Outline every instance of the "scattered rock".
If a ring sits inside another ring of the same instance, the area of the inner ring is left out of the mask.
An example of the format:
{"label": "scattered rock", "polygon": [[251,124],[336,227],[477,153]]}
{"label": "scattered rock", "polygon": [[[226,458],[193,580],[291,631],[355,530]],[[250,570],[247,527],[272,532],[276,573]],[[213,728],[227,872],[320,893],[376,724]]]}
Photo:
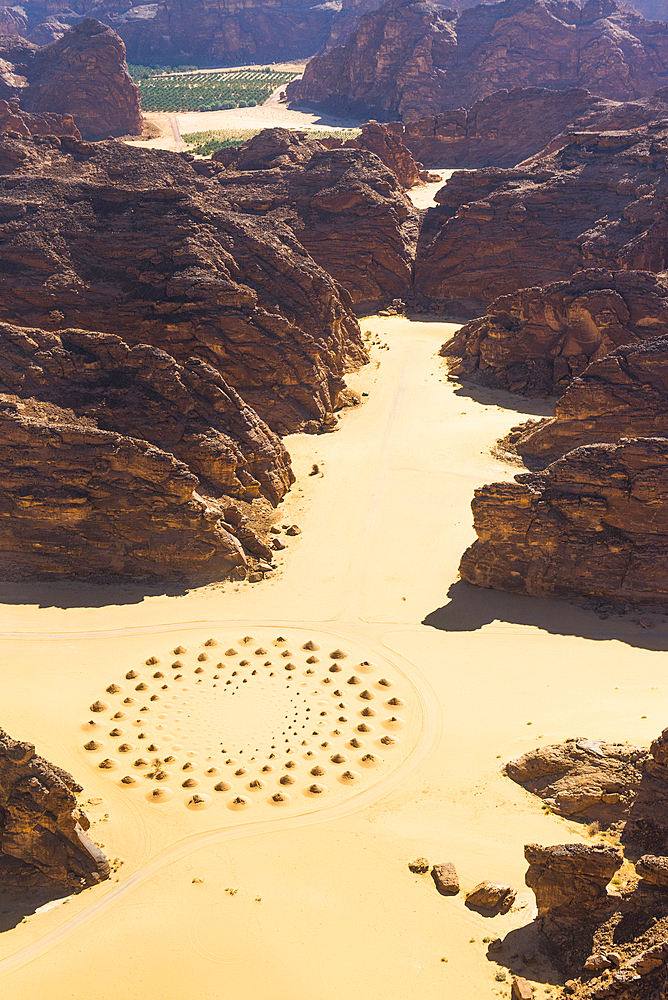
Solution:
{"label": "scattered rock", "polygon": [[467,896],[466,905],[470,908],[485,911],[489,911],[494,915],[507,913],[515,901],[517,891],[507,884],[485,880],[477,885]]}
{"label": "scattered rock", "polygon": [[512,984],[512,996],[513,1000],[533,1000],[534,993],[533,988],[529,981],[521,977],[513,977]]}
{"label": "scattered rock", "polygon": [[416,874],[425,874],[429,872],[430,867],[430,863],[426,858],[420,857],[407,864],[410,871]]}
{"label": "scattered rock", "polygon": [[449,863],[438,864],[433,866],[431,874],[437,889],[443,895],[455,895],[459,893],[460,889],[459,881],[455,866]]}

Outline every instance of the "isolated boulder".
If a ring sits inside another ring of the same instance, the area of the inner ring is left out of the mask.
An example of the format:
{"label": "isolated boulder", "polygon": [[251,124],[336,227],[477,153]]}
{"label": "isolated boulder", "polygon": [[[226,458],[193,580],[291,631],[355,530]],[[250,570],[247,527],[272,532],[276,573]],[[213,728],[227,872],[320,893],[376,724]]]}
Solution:
{"label": "isolated boulder", "polygon": [[489,911],[492,915],[508,913],[516,899],[516,890],[507,884],[485,880],[474,887],[472,891],[466,895],[466,906],[475,910]]}

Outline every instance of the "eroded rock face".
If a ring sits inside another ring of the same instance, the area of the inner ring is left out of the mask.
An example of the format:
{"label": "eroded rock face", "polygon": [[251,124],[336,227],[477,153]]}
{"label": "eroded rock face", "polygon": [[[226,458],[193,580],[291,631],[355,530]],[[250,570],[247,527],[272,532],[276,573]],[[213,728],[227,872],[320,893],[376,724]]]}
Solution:
{"label": "eroded rock face", "polygon": [[614,101],[596,96],[583,89],[553,90],[536,87],[498,91],[478,101],[468,110],[461,108],[403,123],[391,123],[415,158],[427,165],[472,168],[488,166],[511,167],[540,152],[558,135],[568,128],[578,130],[608,130],[633,128],[665,117],[668,113],[666,100],[656,96],[630,102]]}
{"label": "eroded rock face", "polygon": [[72,409],[74,417],[89,426],[145,440],[185,462],[192,472],[220,493],[247,501],[262,495],[275,504],[284,496],[293,480],[288,456],[280,440],[224,381],[218,372],[194,357],[180,365],[168,354],[146,344],[131,347],[115,335],[67,329],[58,334],[0,323],[0,393],[13,394],[35,406],[42,402]]}
{"label": "eroded rock face", "polygon": [[247,565],[243,549],[225,521],[223,504],[200,497],[196,492],[198,480],[181,461],[145,441],[102,430],[72,418],[71,413],[53,405],[46,406],[5,396],[0,403],[0,546],[4,578],[22,578],[27,576],[176,577],[191,574],[222,577],[235,567]]}
{"label": "eroded rock face", "polygon": [[9,101],[0,100],[0,133],[17,135],[26,138],[32,137],[65,136],[70,136],[81,139],[81,135],[71,116],[53,113],[32,114],[21,109],[16,98]]}
{"label": "eroded rock face", "polygon": [[112,141],[91,145],[64,136],[59,149],[23,140],[0,140],[0,319],[50,330],[74,327],[121,334],[128,344],[149,343],[166,351],[183,365],[194,356],[212,366],[275,431],[318,430],[332,423],[345,372],[366,362],[366,356],[347,294],[309,255],[290,229],[275,218],[263,219],[234,211],[228,192],[215,177],[203,177],[184,158],[163,151],[134,149]]}
{"label": "eroded rock face", "polygon": [[664,889],[668,889],[668,857],[651,855],[644,855],[636,861],[635,866],[636,873],[647,882],[660,888]]}
{"label": "eroded rock face", "polygon": [[82,790],[71,775],[35,754],[35,747],[29,743],[16,741],[0,729],[0,880],[4,886],[48,885],[55,882],[72,891],[107,879],[110,874],[109,865],[103,853],[86,834],[90,824],[85,814],[78,806],[75,793]]}
{"label": "eroded rock face", "polygon": [[648,22],[641,16],[626,11],[613,0],[590,0],[579,7],[550,0],[504,0],[493,5],[478,5],[459,15],[422,0],[391,0],[378,10],[362,16],[357,29],[345,46],[338,46],[308,63],[303,79],[289,84],[288,95],[299,101],[320,102],[333,99],[352,106],[356,103],[398,114],[404,121],[455,108],[469,108],[477,101],[504,88],[543,86],[553,89],[584,88],[597,95],[619,101],[647,97],[666,83],[663,75],[668,43],[668,27],[665,22]]}
{"label": "eroded rock face", "polygon": [[525,878],[526,884],[535,894],[539,917],[561,915],[576,920],[579,913],[589,913],[607,899],[606,887],[615,873],[623,864],[623,854],[619,849],[609,846],[592,846],[580,844],[570,844],[542,847],[536,844],[525,845],[524,853],[529,865]]}
{"label": "eroded rock face", "polygon": [[664,162],[668,148],[668,127],[664,120],[647,125],[615,131],[567,131],[554,139],[544,152],[511,169],[491,168],[454,173],[435,198],[441,208],[430,210],[422,228],[415,272],[415,290],[427,299],[472,299],[484,301],[525,288],[567,279],[583,268],[661,272],[668,266],[666,253],[668,225],[665,208],[668,185]]}
{"label": "eroded rock face", "polygon": [[113,30],[93,18],[87,18],[67,32],[58,40],[42,47],[25,44],[19,47],[13,38],[3,39],[0,45],[0,59],[8,62],[3,75],[5,93],[0,95],[19,97],[23,110],[34,114],[55,113],[73,116],[82,135],[88,139],[100,139],[115,135],[139,134],[142,124],[139,90],[128,74],[123,41]]}
{"label": "eroded rock face", "polygon": [[477,540],[464,552],[459,571],[468,582],[485,587],[538,596],[566,597],[597,596],[636,602],[664,602],[668,593],[668,520],[664,515],[663,498],[668,487],[668,440],[661,438],[634,438],[611,444],[596,444],[580,447],[547,467],[543,473],[517,475],[514,483],[495,483],[476,490],[472,504]]}
{"label": "eroded rock face", "polygon": [[588,366],[580,377],[574,380],[556,404],[554,417],[528,422],[506,440],[512,439],[511,448],[528,463],[546,463],[582,445],[597,442],[614,442],[623,437],[668,437],[668,338],[662,337],[619,348]]}
{"label": "eroded rock face", "polygon": [[[487,309],[486,315],[463,326],[439,353],[447,359],[451,376],[532,397],[559,394],[593,362],[597,362],[622,345],[637,344],[662,332],[668,325],[668,275],[641,271],[608,271],[604,269],[586,269],[569,280],[525,289],[496,298]],[[563,403],[564,411],[560,416],[574,416],[578,403]],[[610,379],[622,386],[626,380],[621,373],[615,378],[611,361]],[[591,388],[598,378],[605,380],[607,369],[603,365],[600,376],[592,376]],[[591,441],[615,440],[608,437],[593,437]],[[639,394],[635,404],[643,408]],[[639,429],[636,434],[653,434]],[[653,365],[648,354],[646,365]],[[661,363],[657,356],[654,366]]]}
{"label": "eroded rock face", "polygon": [[411,152],[403,141],[404,128],[401,122],[382,124],[374,121],[362,125],[358,136],[344,142],[334,137],[324,139],[323,144],[332,149],[343,145],[350,148],[364,148],[377,155],[395,174],[401,185],[405,188],[413,187],[420,179],[420,170]]}
{"label": "eroded rock face", "polygon": [[644,764],[650,759],[649,751],[626,744],[584,739],[569,739],[561,744],[539,747],[506,764],[505,772],[510,778],[541,799],[555,814],[590,821],[597,820],[607,825],[628,816],[629,810],[641,785]]}
{"label": "eroded rock face", "polygon": [[222,150],[218,161],[227,162],[226,172],[217,175],[217,180],[234,210],[264,217],[287,225],[316,262],[342,285],[360,310],[368,310],[406,294],[411,285],[419,216],[406,196],[396,174],[384,164],[376,154],[361,146],[328,149],[307,134],[283,129],[270,129],[249,140],[234,159]]}

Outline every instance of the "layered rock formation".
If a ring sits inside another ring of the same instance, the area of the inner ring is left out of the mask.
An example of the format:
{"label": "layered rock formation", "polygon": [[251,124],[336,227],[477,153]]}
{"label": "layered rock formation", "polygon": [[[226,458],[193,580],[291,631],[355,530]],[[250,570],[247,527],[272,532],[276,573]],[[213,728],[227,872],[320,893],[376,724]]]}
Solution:
{"label": "layered rock formation", "polygon": [[584,267],[662,271],[668,264],[665,234],[667,230],[666,197],[668,190],[665,163],[668,146],[668,126],[664,120],[631,129],[607,131],[569,131],[555,138],[545,152],[511,169],[492,168],[454,173],[435,198],[441,208],[430,210],[422,229],[415,272],[416,291],[427,299],[475,299],[484,301],[526,287],[566,279]]}
{"label": "layered rock formation", "polygon": [[621,867],[624,859],[621,850],[610,846],[591,846],[580,844],[570,844],[542,847],[536,844],[525,845],[524,853],[529,865],[525,878],[526,884],[535,894],[539,918],[549,913],[553,916],[560,915],[569,919],[577,919],[601,904],[607,894],[606,888],[617,870]]}
{"label": "layered rock formation", "polygon": [[78,806],[75,793],[82,790],[71,775],[35,754],[35,746],[29,743],[16,741],[0,729],[0,883],[4,886],[40,886],[57,884],[67,891],[78,890],[106,879],[111,875],[109,865],[103,853],[86,834],[90,824],[85,814]]}
{"label": "layered rock formation", "polygon": [[665,117],[668,113],[668,98],[666,94],[629,102],[619,102],[597,97],[582,89],[554,90],[536,87],[499,91],[475,103],[468,111],[462,108],[444,112],[412,121],[391,123],[392,131],[400,136],[415,158],[427,165],[472,168],[488,166],[511,167],[538,153],[564,130],[608,130],[633,128]]}
{"label": "layered rock formation", "polygon": [[17,98],[10,101],[0,100],[0,133],[15,137],[28,137],[69,136],[81,139],[81,135],[71,116],[52,113],[32,114],[21,109]]}
{"label": "layered rock formation", "polygon": [[[495,299],[487,309],[487,314],[464,325],[441,349],[440,354],[447,359],[450,377],[465,379],[528,396],[547,396],[564,391],[574,378],[582,374],[589,364],[600,360],[621,345],[638,343],[654,337],[668,326],[668,275],[641,271],[610,271],[603,269],[586,269],[569,280],[528,288]],[[608,441],[611,437],[598,437],[589,440]],[[641,396],[635,395],[636,405],[640,405]]]}
{"label": "layered rock formation", "polygon": [[[262,495],[275,504],[283,497],[293,480],[288,454],[279,440],[212,367],[193,357],[182,366],[164,352],[144,344],[131,347],[115,335],[66,329],[58,334],[0,323],[0,392],[26,400],[37,414],[44,403],[71,409],[74,419],[83,425],[140,439],[174,455],[214,491],[247,501]],[[49,406],[42,408],[46,419],[52,411]]]}
{"label": "layered rock formation", "polygon": [[506,0],[490,5],[482,4],[457,15],[424,0],[391,0],[378,10],[361,16],[358,28],[345,46],[338,46],[310,61],[302,79],[289,84],[288,95],[296,101],[318,102],[327,101],[349,106],[360,105],[399,115],[404,121],[454,108],[470,108],[476,101],[504,88],[543,86],[553,89],[585,88],[597,95],[619,101],[646,97],[665,84],[665,64],[668,51],[668,23],[649,21],[620,7],[614,0],[590,0],[582,5],[560,3],[556,0]]}
{"label": "layered rock formation", "polygon": [[220,578],[247,561],[241,545],[225,520],[225,504],[205,499],[197,494],[198,479],[169,453],[139,439],[97,429],[61,408],[4,397],[0,402],[0,545],[4,578],[71,576],[164,578],[194,575]]}
{"label": "layered rock formation", "polygon": [[6,64],[3,73],[4,87],[0,97],[19,97],[23,110],[34,113],[53,112],[73,116],[82,135],[88,139],[100,139],[114,135],[137,134],[141,132],[142,122],[139,91],[127,71],[124,44],[114,30],[89,17],[67,32],[58,41],[40,48],[26,43],[18,47],[11,37],[0,42],[0,60]]}
{"label": "layered rock formation", "polygon": [[530,421],[509,435],[505,443],[528,463],[545,463],[582,445],[597,442],[612,443],[623,437],[668,437],[668,337],[664,337],[621,347],[588,367],[580,378],[576,379],[555,406],[555,416],[538,422]]}
{"label": "layered rock formation", "polygon": [[597,444],[580,447],[547,467],[543,473],[518,475],[514,483],[496,483],[476,490],[472,504],[477,541],[464,552],[459,571],[466,581],[480,586],[537,596],[570,597],[589,595],[639,602],[665,602],[668,591],[668,519],[664,514],[663,498],[668,487],[668,440],[661,438],[623,439],[616,444]]}
{"label": "layered rock formation", "polygon": [[504,770],[507,776],[541,799],[553,812],[562,816],[597,821],[606,826],[627,818],[642,781],[645,763],[650,759],[650,752],[625,743],[612,743],[581,738],[568,740],[561,744],[541,747],[507,763]]}
{"label": "layered rock formation", "polygon": [[[318,140],[307,138],[307,134],[281,129],[268,129],[246,142],[235,158],[224,149],[218,158],[227,164],[227,170],[217,178],[233,209],[286,224],[317,263],[342,284],[359,310],[369,310],[407,293],[411,285],[419,218],[393,171],[387,168],[376,155],[363,146],[326,149]],[[386,160],[395,161],[404,179],[412,179],[411,166],[418,171],[407,149],[403,158],[400,145],[392,146],[371,129],[368,133],[384,143]]]}
{"label": "layered rock formation", "polygon": [[345,295],[335,281],[314,262],[288,227],[275,219],[254,218],[231,209],[230,195],[216,179],[203,176],[187,160],[169,152],[137,150],[114,142],[87,144],[64,136],[61,149],[17,139],[0,140],[0,259],[1,319],[51,330],[72,327],[122,333],[128,344],[148,343],[165,350],[183,364],[193,356],[211,365],[275,431],[317,430],[332,424],[344,372],[366,361],[358,326]]}

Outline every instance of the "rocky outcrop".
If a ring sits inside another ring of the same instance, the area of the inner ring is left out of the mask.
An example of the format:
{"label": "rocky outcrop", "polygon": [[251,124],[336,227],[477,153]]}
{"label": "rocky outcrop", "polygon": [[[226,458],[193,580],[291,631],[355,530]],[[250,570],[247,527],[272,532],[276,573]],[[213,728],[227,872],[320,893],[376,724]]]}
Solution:
{"label": "rocky outcrop", "polygon": [[129,75],[125,59],[125,47],[116,32],[92,18],[88,18],[65,34],[61,39],[38,50],[29,65],[27,91],[21,94],[22,105],[29,112],[67,112],[73,116],[83,136],[90,140],[111,136],[141,133],[142,122],[139,90]]}
{"label": "rocky outcrop", "polygon": [[538,596],[564,597],[597,596],[633,602],[665,602],[668,590],[668,519],[664,514],[663,498],[668,487],[668,440],[661,438],[623,439],[615,444],[597,444],[580,447],[547,467],[544,472],[518,475],[513,483],[497,483],[476,489],[472,506],[477,540],[465,551],[460,564],[460,574],[467,582],[485,587]]}
{"label": "rocky outcrop", "polygon": [[65,409],[4,397],[0,402],[0,542],[4,578],[70,576],[164,578],[193,575],[219,578],[247,563],[243,548],[224,519],[224,503],[204,499],[196,493],[198,480],[181,461],[145,441],[102,430],[74,417]]}
{"label": "rocky outcrop", "polygon": [[194,356],[214,368],[275,431],[319,430],[332,425],[345,371],[365,363],[366,356],[348,296],[308,254],[291,229],[276,218],[255,218],[236,210],[229,193],[216,177],[206,177],[182,157],[164,151],[135,149],[113,141],[91,144],[64,137],[60,148],[17,139],[0,140],[0,320],[54,331],[74,327],[121,334],[130,345],[148,343],[167,352],[183,365]]}
{"label": "rocky outcrop", "polygon": [[504,442],[507,448],[522,456],[524,462],[532,468],[550,461],[582,445],[598,442],[613,443],[623,437],[668,437],[668,338],[663,337],[619,348],[588,367],[580,377],[574,380],[555,406],[554,417],[526,423],[507,436]]}
{"label": "rocky outcrop", "polygon": [[34,410],[44,403],[69,408],[78,422],[100,429],[138,438],[174,455],[212,490],[247,502],[261,495],[275,504],[284,496],[293,480],[288,455],[279,439],[210,366],[193,357],[181,365],[165,352],[144,344],[131,347],[115,335],[67,329],[58,334],[0,323],[0,393],[12,394],[30,402]]}
{"label": "rocky outcrop", "polygon": [[328,148],[336,148],[344,145],[349,148],[364,148],[377,155],[395,174],[401,185],[405,188],[413,187],[420,179],[420,169],[411,152],[403,142],[404,128],[402,123],[381,124],[377,122],[370,122],[362,125],[359,134],[354,138],[343,141],[334,136],[323,139],[323,144]]}
{"label": "rocky outcrop", "polygon": [[607,897],[607,886],[615,873],[623,864],[623,854],[619,849],[609,846],[592,846],[581,844],[570,844],[542,847],[536,844],[525,845],[524,853],[529,865],[525,878],[526,884],[535,894],[539,918],[546,915],[580,919],[605,902]]}
{"label": "rocky outcrop", "polygon": [[81,140],[81,135],[71,115],[64,115],[53,113],[32,114],[21,109],[17,98],[10,101],[0,100],[0,134],[4,134],[14,137],[30,137],[71,136]]}
{"label": "rocky outcrop", "polygon": [[462,108],[443,112],[414,121],[390,123],[393,133],[398,134],[417,160],[429,166],[475,168],[487,166],[512,167],[543,150],[553,138],[567,129],[596,131],[634,128],[665,117],[668,113],[668,102],[665,97],[657,96],[631,102],[618,102],[594,96],[584,89],[553,90],[535,87],[499,91],[476,102],[468,111]]}
{"label": "rocky outcrop", "polygon": [[650,758],[650,752],[625,743],[615,743],[581,738],[568,740],[561,744],[541,747],[507,763],[504,770],[507,776],[541,799],[552,812],[565,817],[595,821],[607,826],[628,817],[630,808],[641,785],[645,764]]}
{"label": "rocky outcrop", "polygon": [[663,121],[622,131],[569,131],[557,137],[544,152],[512,169],[490,168],[454,173],[435,198],[440,207],[429,212],[422,230],[415,273],[416,292],[429,300],[474,299],[485,301],[528,287],[568,279],[581,268],[662,271],[668,266],[666,197],[668,186],[664,162],[668,148],[668,125]]}
{"label": "rocky outcrop", "polygon": [[2,74],[4,83],[0,97],[15,97],[20,99],[22,109],[33,114],[54,113],[73,117],[80,132],[86,139],[100,139],[115,135],[137,134],[141,132],[142,124],[139,90],[129,75],[125,59],[125,46],[114,30],[89,17],[67,32],[57,41],[42,47],[17,43],[14,38],[3,39],[0,44],[0,65],[6,64]]}
{"label": "rocky outcrop", "polygon": [[[654,337],[668,326],[668,275],[634,270],[610,272],[604,269],[586,269],[569,280],[521,290],[495,299],[487,309],[487,314],[464,325],[441,349],[440,354],[447,359],[450,376],[533,397],[562,393],[576,377],[582,375],[590,362],[597,362],[622,345],[635,344]],[[555,414],[572,416],[586,404],[580,395],[581,403],[560,403]],[[604,365],[592,379],[606,378]],[[608,437],[595,437],[580,442],[615,440]],[[626,434],[654,434],[639,429]],[[643,408],[639,393],[634,404]],[[651,366],[651,353],[644,363]],[[616,380],[620,384],[625,379],[620,375]],[[615,376],[610,368],[610,378],[615,381]]]}
{"label": "rocky outcrop", "polygon": [[34,744],[16,741],[0,729],[0,882],[3,887],[13,886],[58,885],[69,891],[80,889],[107,879],[110,874],[109,865],[103,853],[86,834],[90,824],[84,812],[79,808],[75,793],[82,790],[71,775],[36,754]]}
{"label": "rocky outcrop", "polygon": [[345,46],[338,46],[310,61],[301,80],[289,84],[288,95],[297,102],[328,102],[354,108],[357,104],[397,115],[406,121],[456,108],[470,108],[477,101],[501,89],[542,86],[552,89],[585,88],[597,95],[615,100],[632,100],[648,96],[665,84],[664,68],[668,51],[668,23],[648,21],[611,0],[589,0],[580,6],[563,4],[555,0],[507,0],[491,5],[480,4],[458,15],[424,0],[390,0],[381,9],[362,15],[357,29]]}
{"label": "rocky outcrop", "polygon": [[[236,159],[220,153],[227,165],[226,171],[216,176],[230,204],[236,211],[248,213],[287,225],[316,262],[345,288],[360,311],[368,311],[406,294],[411,285],[419,216],[406,196],[394,171],[388,169],[376,154],[361,146],[328,149],[306,134],[282,129],[269,129],[245,143]],[[398,146],[395,155],[400,158]]]}
{"label": "rocky outcrop", "polygon": [[638,859],[635,864],[636,873],[647,882],[660,888],[664,889],[668,888],[668,857],[651,855],[644,855]]}

